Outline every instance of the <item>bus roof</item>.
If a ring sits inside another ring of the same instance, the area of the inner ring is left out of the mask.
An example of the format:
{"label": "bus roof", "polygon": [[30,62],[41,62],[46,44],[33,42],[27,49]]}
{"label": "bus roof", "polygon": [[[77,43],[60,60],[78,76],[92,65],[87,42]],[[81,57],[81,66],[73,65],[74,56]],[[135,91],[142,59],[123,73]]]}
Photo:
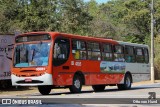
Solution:
{"label": "bus roof", "polygon": [[119,44],[132,46],[145,47],[147,47],[148,49],[148,45],[144,44],[131,43],[129,42],[117,41]]}
{"label": "bus roof", "polygon": [[103,38],[93,37],[78,35],[74,34],[63,33],[57,32],[28,32],[30,33],[25,33],[17,36],[29,35],[34,34],[50,34],[53,39],[55,37],[61,35],[65,37],[76,38],[74,39],[88,40],[89,41],[90,40],[100,42],[107,42],[115,44],[117,44],[117,41],[116,40],[108,39],[104,38],[106,39]]}
{"label": "bus roof", "polygon": [[89,41],[90,40],[100,42],[105,42],[114,43],[112,44],[116,43],[117,45],[117,41],[112,39],[102,38],[96,37],[84,36],[71,34],[61,33],[59,34],[62,34],[64,37],[65,35],[69,37],[77,39],[75,38],[80,39],[88,40]]}
{"label": "bus roof", "polygon": [[148,45],[142,44],[132,43],[120,41],[115,40],[111,39],[96,37],[92,37],[79,35],[73,34],[64,33],[56,32],[46,32],[40,31],[42,32],[30,32],[19,35],[20,36],[34,34],[50,34],[52,38],[56,36],[61,35],[65,37],[68,37],[77,39],[88,40],[89,41],[90,40],[100,42],[107,42],[115,44],[120,44],[134,46],[144,47],[148,47]]}

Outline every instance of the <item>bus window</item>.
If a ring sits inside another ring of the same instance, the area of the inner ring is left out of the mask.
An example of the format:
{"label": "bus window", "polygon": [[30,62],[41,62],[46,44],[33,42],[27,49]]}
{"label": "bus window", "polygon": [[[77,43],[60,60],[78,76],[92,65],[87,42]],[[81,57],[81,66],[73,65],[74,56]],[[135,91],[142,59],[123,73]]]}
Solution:
{"label": "bus window", "polygon": [[112,61],[113,57],[112,59],[113,55],[112,57],[112,52],[111,45],[109,44],[103,44],[102,49],[103,49],[102,56],[104,61]]}
{"label": "bus window", "polygon": [[115,45],[114,48],[114,61],[123,62],[125,61],[124,57],[123,46],[119,45]]}
{"label": "bus window", "polygon": [[75,59],[87,59],[86,53],[86,49],[85,42],[83,41],[76,40],[72,40],[72,53]]}
{"label": "bus window", "polygon": [[130,46],[125,46],[125,61],[128,62],[135,62],[134,49],[134,47]]}
{"label": "bus window", "polygon": [[64,63],[68,60],[70,48],[69,45],[70,47],[69,43],[69,40],[67,39],[59,38],[55,40],[54,49],[53,59],[54,58],[53,60],[53,64],[56,66],[58,66]]}
{"label": "bus window", "polygon": [[48,61],[50,48],[51,43],[47,42],[40,42],[42,43],[37,43],[23,44],[17,45],[15,48],[16,52],[15,50],[14,59],[15,59],[14,64],[15,67],[23,67],[38,66],[46,66],[48,65]]}
{"label": "bus window", "polygon": [[144,62],[143,49],[141,48],[137,48],[136,51],[136,61],[139,63],[143,63]]}
{"label": "bus window", "polygon": [[149,63],[149,59],[148,48],[147,50],[145,47],[144,52],[145,63]]}
{"label": "bus window", "polygon": [[99,43],[89,42],[87,43],[88,55],[88,59],[95,60],[101,60],[101,55],[100,50]]}

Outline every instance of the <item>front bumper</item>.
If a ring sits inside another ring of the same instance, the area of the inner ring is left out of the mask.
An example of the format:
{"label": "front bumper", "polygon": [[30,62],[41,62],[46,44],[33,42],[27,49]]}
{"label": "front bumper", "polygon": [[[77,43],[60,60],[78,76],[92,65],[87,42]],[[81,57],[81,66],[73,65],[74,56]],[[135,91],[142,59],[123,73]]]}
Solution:
{"label": "front bumper", "polygon": [[[34,77],[36,76],[32,77],[19,77],[13,74],[11,75],[12,85],[15,86],[32,86],[47,85],[53,85],[52,75],[47,73],[44,73],[46,74],[40,76]],[[27,79],[31,79],[33,81],[30,82],[26,82],[25,80]]]}

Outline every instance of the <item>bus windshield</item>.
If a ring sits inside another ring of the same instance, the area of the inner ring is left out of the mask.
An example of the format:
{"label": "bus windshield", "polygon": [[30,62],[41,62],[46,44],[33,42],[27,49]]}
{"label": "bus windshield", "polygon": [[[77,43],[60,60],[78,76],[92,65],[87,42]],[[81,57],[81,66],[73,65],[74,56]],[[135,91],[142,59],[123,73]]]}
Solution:
{"label": "bus windshield", "polygon": [[39,66],[47,66],[48,64],[49,52],[51,43],[49,42],[39,42],[41,43],[29,44],[23,44],[25,43],[16,46],[15,48],[14,59],[14,67],[24,67]]}

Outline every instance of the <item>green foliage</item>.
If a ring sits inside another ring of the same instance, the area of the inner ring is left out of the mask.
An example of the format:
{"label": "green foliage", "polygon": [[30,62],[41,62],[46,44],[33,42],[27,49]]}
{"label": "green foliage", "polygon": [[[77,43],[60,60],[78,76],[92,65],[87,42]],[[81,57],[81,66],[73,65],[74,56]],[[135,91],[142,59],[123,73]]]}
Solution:
{"label": "green foliage", "polygon": [[[148,38],[150,31],[150,11],[148,6],[147,8],[148,3],[147,2],[143,2],[138,0],[132,0],[125,2],[125,4],[126,8],[128,12],[127,16],[126,14],[123,19],[126,24],[128,28],[132,32],[130,32],[126,35],[131,36],[132,40],[131,42],[146,43],[145,38]],[[128,36],[126,39],[128,40]]]}
{"label": "green foliage", "polygon": [[[117,40],[121,40],[129,42],[137,43],[150,44],[150,34],[151,30],[150,28],[151,18],[150,14],[151,12],[151,8],[150,6],[151,0],[111,0],[108,2],[102,4],[98,4],[95,0],[89,0],[91,1],[86,3],[82,0],[0,0],[0,33],[13,33],[16,31],[24,32],[37,31],[57,31],[61,32],[77,34],[82,35],[87,35],[99,37],[112,38]],[[155,45],[156,49],[155,51],[156,57],[155,56],[156,69],[160,70],[159,66],[160,62],[159,49],[159,40],[160,30],[160,0],[154,0],[154,16],[155,22],[154,31],[154,35],[156,39]]]}
{"label": "green foliage", "polygon": [[68,33],[73,33],[73,34],[77,33],[83,35],[85,35],[87,33],[87,29],[88,21],[92,20],[92,18],[87,12],[85,9],[86,7],[82,0],[61,0],[60,5],[61,3],[61,14],[62,12],[61,16],[62,16],[61,22],[62,26],[61,27],[61,31]]}
{"label": "green foliage", "polygon": [[[94,0],[89,0],[91,1],[86,3],[82,0],[0,0],[0,32],[3,33],[7,32],[12,33],[18,30],[22,32],[37,31],[56,31],[84,35],[96,36],[100,37],[113,38],[113,39],[127,41],[137,43],[142,43],[149,44],[150,38],[150,0],[111,0],[107,3],[99,4]],[[159,34],[160,30],[160,0],[155,0],[155,14],[154,12],[155,20],[155,36]]]}
{"label": "green foliage", "polygon": [[93,20],[92,19],[92,18],[85,10],[85,5],[82,0],[12,0],[4,1],[6,0],[1,0],[0,4],[3,8],[1,9],[4,10],[0,12],[0,26],[3,26],[1,27],[0,28],[1,32],[13,32],[17,30],[22,31],[20,32],[39,31],[57,31],[61,32],[70,33],[86,34],[87,21]]}

